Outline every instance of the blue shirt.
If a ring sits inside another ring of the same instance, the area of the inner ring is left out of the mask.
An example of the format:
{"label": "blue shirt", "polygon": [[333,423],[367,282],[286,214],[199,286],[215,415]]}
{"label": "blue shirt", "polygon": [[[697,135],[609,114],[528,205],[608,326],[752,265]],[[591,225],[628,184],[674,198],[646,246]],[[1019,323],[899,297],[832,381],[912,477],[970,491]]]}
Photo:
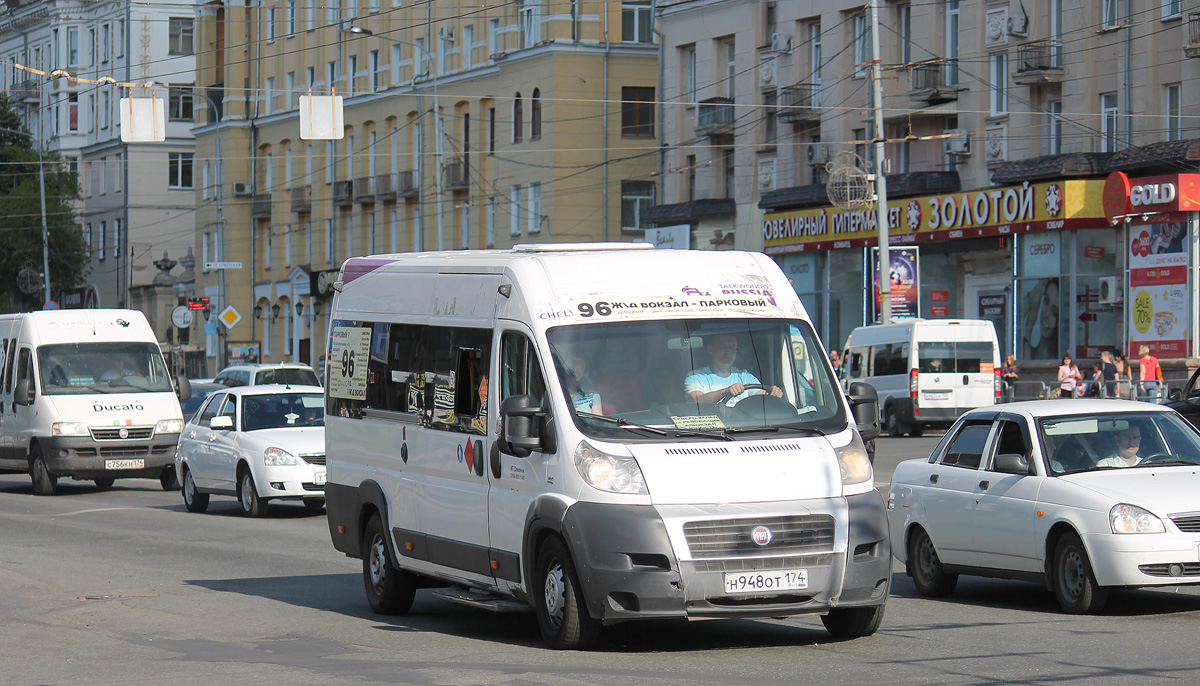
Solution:
{"label": "blue shirt", "polygon": [[[695,370],[685,378],[685,392],[689,397],[694,392],[707,393],[726,388],[736,382],[746,385],[762,383],[757,377],[745,370],[733,368],[728,376],[721,376],[712,371],[710,367],[704,367]],[[729,400],[730,404],[741,399],[760,392],[756,390],[745,392]]]}

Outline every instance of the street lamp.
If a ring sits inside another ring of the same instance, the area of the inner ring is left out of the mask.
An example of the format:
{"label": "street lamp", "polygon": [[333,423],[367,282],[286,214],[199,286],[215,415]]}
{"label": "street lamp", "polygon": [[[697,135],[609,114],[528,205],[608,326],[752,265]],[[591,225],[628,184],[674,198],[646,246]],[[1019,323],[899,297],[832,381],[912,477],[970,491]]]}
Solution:
{"label": "street lamp", "polygon": [[[434,124],[435,169],[434,181],[436,204],[435,218],[437,249],[443,251],[443,213],[442,182],[441,178],[443,149],[441,132],[442,126],[438,101],[438,81],[437,70],[429,67],[430,56],[426,47],[418,43],[375,33],[369,29],[358,26],[352,26],[341,29],[345,33],[374,37],[394,43],[411,46],[420,52],[420,61],[426,75],[430,76],[433,100],[432,105]],[[424,151],[424,136],[422,132],[421,141],[421,156],[417,159],[422,159]],[[413,85],[415,90],[416,79],[418,75],[414,74]],[[423,110],[418,120],[423,122]],[[423,230],[422,226],[417,230]]]}
{"label": "street lamp", "polygon": [[[40,140],[36,139],[31,133],[7,128],[0,128],[0,131],[28,137],[36,149],[38,156],[38,165],[41,223],[43,251],[44,304],[51,302],[51,296],[49,274],[48,245],[48,232],[44,170],[44,161],[40,144]],[[41,117],[39,117],[39,126],[40,128]]]}

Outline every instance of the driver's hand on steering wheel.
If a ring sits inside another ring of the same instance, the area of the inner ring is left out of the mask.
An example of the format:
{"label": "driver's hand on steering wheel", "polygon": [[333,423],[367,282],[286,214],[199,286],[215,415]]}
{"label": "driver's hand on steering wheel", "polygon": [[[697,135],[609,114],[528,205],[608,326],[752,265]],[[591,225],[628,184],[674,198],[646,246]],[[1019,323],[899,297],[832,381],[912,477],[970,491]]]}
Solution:
{"label": "driver's hand on steering wheel", "polygon": [[776,386],[772,386],[770,391],[770,395],[774,397],[781,398],[784,396],[783,392],[780,388]]}
{"label": "driver's hand on steering wheel", "polygon": [[726,393],[728,397],[735,397],[741,394],[745,391],[744,385],[740,382],[736,382],[726,388]]}

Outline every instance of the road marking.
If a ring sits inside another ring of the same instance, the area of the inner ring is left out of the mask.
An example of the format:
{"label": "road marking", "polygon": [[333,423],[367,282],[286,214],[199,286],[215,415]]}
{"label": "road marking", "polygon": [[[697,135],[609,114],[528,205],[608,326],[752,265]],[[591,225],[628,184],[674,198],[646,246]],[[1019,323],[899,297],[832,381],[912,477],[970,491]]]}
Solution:
{"label": "road marking", "polygon": [[126,510],[133,511],[140,511],[148,508],[118,507],[111,508],[100,508],[81,510],[70,512],[46,515],[40,514],[4,513],[5,516],[16,517],[64,517],[97,512],[118,511]]}

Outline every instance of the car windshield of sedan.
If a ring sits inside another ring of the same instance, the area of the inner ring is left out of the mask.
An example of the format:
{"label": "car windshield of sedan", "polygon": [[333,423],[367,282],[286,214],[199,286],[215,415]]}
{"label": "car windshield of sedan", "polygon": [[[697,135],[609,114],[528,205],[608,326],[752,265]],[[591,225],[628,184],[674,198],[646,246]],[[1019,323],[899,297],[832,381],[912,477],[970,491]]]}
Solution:
{"label": "car windshield of sedan", "polygon": [[833,379],[825,351],[807,321],[749,318],[745,319],[690,319],[612,322],[551,328],[547,334],[561,391],[569,401],[579,430],[599,438],[668,441],[682,437],[727,439],[738,433],[793,432],[833,433],[845,429],[847,422],[841,391]]}
{"label": "car windshield of sedan", "polygon": [[1051,473],[1056,475],[1121,468],[1173,465],[1200,465],[1200,434],[1180,416],[1172,412],[1134,412],[1050,417],[1040,419],[1038,423]]}
{"label": "car windshield of sedan", "polygon": [[314,393],[245,394],[242,398],[242,431],[250,431],[265,429],[324,426],[324,398],[322,394]]}

